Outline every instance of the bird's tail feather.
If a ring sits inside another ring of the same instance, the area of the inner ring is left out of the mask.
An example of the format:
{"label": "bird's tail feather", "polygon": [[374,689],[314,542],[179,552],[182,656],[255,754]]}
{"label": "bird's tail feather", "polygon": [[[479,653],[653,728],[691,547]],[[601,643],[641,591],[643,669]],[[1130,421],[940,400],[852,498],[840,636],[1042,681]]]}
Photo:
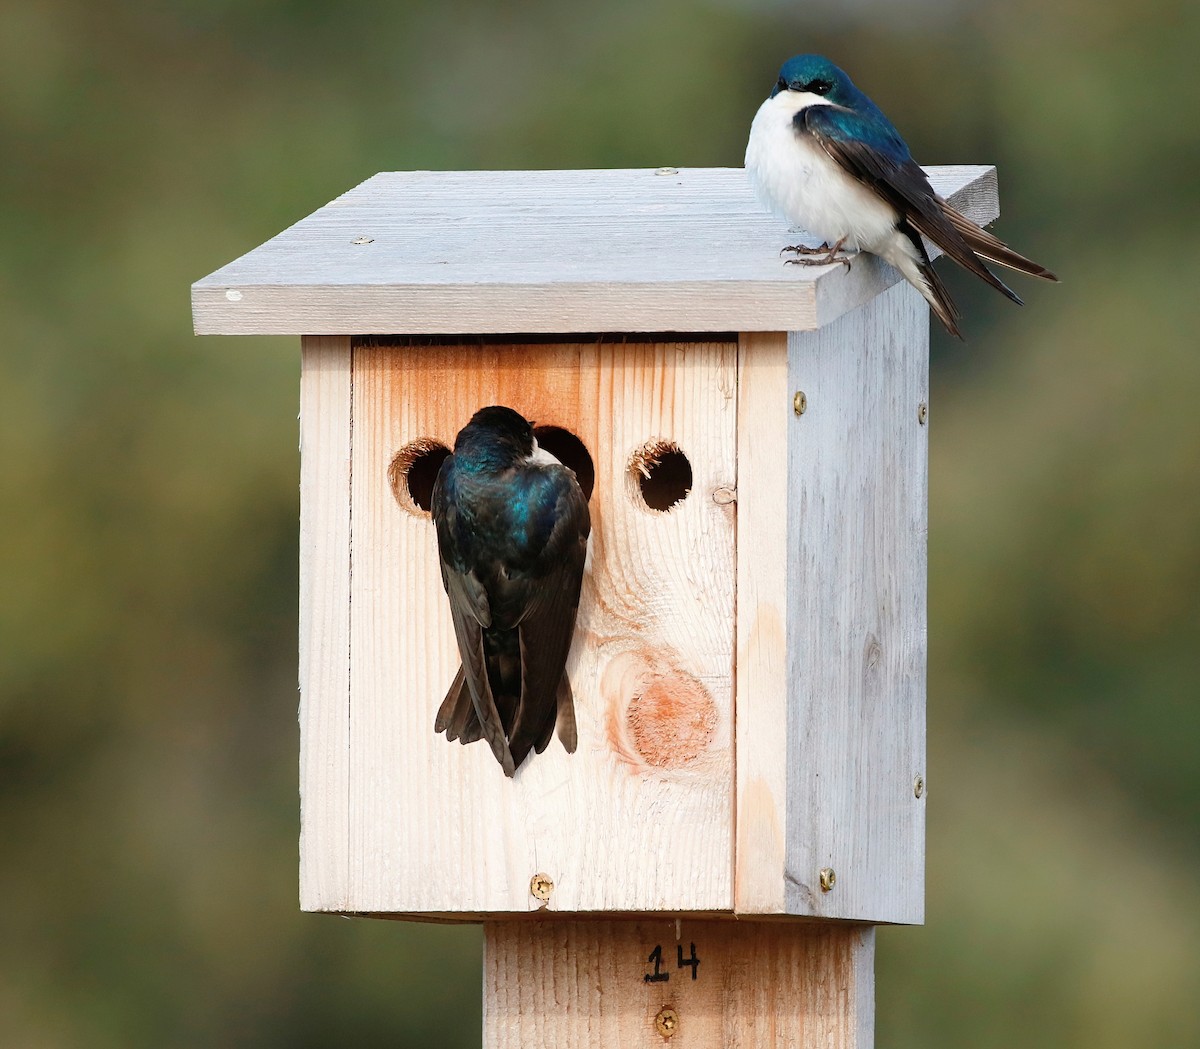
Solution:
{"label": "bird's tail feather", "polygon": [[924,284],[917,284],[917,288],[926,299],[937,316],[949,333],[962,341],[964,337],[957,323],[960,317],[959,311],[930,261],[926,259],[918,268]]}
{"label": "bird's tail feather", "polygon": [[519,768],[534,746],[535,740],[532,736],[522,732],[510,740],[508,744],[514,769]]}
{"label": "bird's tail feather", "polygon": [[523,722],[510,738],[510,747],[515,766],[519,767],[531,749],[539,754],[545,750],[553,736],[557,727],[560,740],[568,753],[573,753],[577,745],[577,737],[573,706],[573,696],[568,676],[564,670],[558,682],[553,703],[536,702],[527,708],[542,715],[539,723]]}
{"label": "bird's tail feather", "polygon": [[577,747],[578,738],[574,711],[573,694],[567,673],[564,671],[559,684],[556,696],[557,717],[556,722],[559,739],[567,753],[574,753]]}
{"label": "bird's tail feather", "polygon": [[436,733],[445,733],[449,741],[460,738],[466,743],[465,733],[469,730],[471,720],[478,726],[473,705],[466,683],[464,668],[460,665],[455,677],[436,715],[434,729]]}
{"label": "bird's tail feather", "polygon": [[905,279],[920,292],[949,333],[960,339],[964,338],[957,322],[961,315],[933,266],[919,234],[913,228],[903,225],[897,229],[895,237],[875,250],[879,255],[898,269]]}
{"label": "bird's tail feather", "polygon": [[[901,228],[909,224],[935,244],[949,257],[1018,305],[1024,305],[1020,297],[992,272],[987,267],[959,231],[948,213],[944,216],[927,213],[915,213],[909,216]],[[960,215],[959,217],[979,231],[978,227]],[[939,199],[938,203],[944,209],[950,207]],[[942,221],[943,217],[950,221],[949,225]],[[921,253],[924,257],[926,253],[922,245]]]}
{"label": "bird's tail feather", "polygon": [[[546,705],[547,716],[537,728],[536,736],[525,731],[505,745],[506,755],[496,755],[508,775],[509,762],[514,770],[520,765],[531,749],[540,754],[545,750],[556,729],[564,749],[573,754],[577,746],[577,732],[573,706],[573,696],[568,675],[564,672],[557,687],[554,705]],[[435,733],[445,733],[448,742],[458,739],[461,744],[473,743],[486,735],[477,713],[463,667],[461,665],[435,717]]]}
{"label": "bird's tail feather", "polygon": [[436,733],[445,732],[448,741],[458,740],[464,745],[486,737],[494,755],[507,776],[513,776],[516,767],[501,726],[497,723],[489,733],[477,713],[464,670],[461,665],[436,715],[434,728]]}
{"label": "bird's tail feather", "polygon": [[942,212],[974,252],[982,258],[1025,274],[1056,282],[1058,277],[1046,268],[1021,255],[989,232],[982,228],[941,199]]}

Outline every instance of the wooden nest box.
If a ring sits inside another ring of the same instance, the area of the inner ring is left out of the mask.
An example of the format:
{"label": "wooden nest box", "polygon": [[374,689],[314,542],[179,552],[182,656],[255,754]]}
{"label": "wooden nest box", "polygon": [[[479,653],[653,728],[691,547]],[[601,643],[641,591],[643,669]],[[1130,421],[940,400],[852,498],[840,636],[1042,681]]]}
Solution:
{"label": "wooden nest box", "polygon": [[[485,1044],[528,1045],[728,1045],[733,1024],[748,1045],[870,1045],[872,924],[923,921],[928,313],[921,296],[873,256],[818,269],[784,265],[779,249],[798,238],[756,204],[741,169],[379,174],[193,287],[198,334],[301,334],[301,904],[305,910],[487,922]],[[555,741],[506,779],[485,743],[462,746],[433,733],[434,716],[459,663],[428,507],[436,469],[474,410],[504,403],[535,422],[540,443],[574,469],[590,498],[592,535],[570,663],[580,743],[570,755]],[[931,168],[933,187],[977,223],[998,214],[993,168]],[[789,1017],[807,1033],[795,1042],[773,1034]],[[744,920],[827,919],[818,925]],[[763,1005],[762,981],[778,985]]]}

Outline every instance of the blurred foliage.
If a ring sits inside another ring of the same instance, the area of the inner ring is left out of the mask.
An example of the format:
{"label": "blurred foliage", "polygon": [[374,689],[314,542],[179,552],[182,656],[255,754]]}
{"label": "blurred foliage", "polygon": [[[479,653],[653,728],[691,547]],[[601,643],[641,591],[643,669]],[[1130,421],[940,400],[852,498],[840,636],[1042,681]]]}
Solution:
{"label": "blurred foliage", "polygon": [[968,346],[935,336],[932,420],[929,926],[880,934],[879,1045],[1049,1048],[1198,1045],[1200,738],[1200,365],[1194,321],[1198,263],[1176,239],[1197,225],[1198,7],[1165,0],[1141,3],[738,0],[574,5],[546,0],[330,5],[298,0],[4,4],[0,47],[0,318],[0,580],[0,1044],[23,1047],[477,1045],[480,1001],[478,930],[299,915],[296,908],[296,340],[192,338],[187,286],[379,169],[739,164],[749,120],[784,56],[804,49],[829,52],[887,110],[925,162],[996,162],[1002,174],[1002,236],[1063,275],[1059,288],[1020,282],[1024,311],[949,273],[967,315]]}

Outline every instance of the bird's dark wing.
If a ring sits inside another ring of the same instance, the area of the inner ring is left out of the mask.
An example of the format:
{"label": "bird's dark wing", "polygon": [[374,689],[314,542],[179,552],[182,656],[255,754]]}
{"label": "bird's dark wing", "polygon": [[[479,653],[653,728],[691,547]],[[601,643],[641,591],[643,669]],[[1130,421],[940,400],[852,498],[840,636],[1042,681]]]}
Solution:
{"label": "bird's dark wing", "polygon": [[1021,255],[987,231],[983,229],[959,212],[943,199],[939,198],[943,212],[976,254],[988,260],[1029,275],[1056,282],[1058,277],[1046,268]]}
{"label": "bird's dark wing", "polygon": [[840,167],[895,208],[904,220],[938,246],[955,261],[1018,304],[1023,301],[984,265],[956,223],[946,211],[947,206],[933,190],[923,170],[912,158],[906,146],[892,127],[839,106],[814,104],[800,111],[793,120],[797,133],[811,136]]}
{"label": "bird's dark wing", "polygon": [[[435,731],[453,730],[464,743],[480,735],[487,740],[495,756],[507,775],[514,775],[515,766],[489,682],[482,630],[491,625],[492,613],[487,592],[478,577],[462,564],[455,539],[456,512],[453,500],[446,497],[445,484],[446,464],[434,487],[431,509],[436,528],[443,584],[448,596],[457,645],[462,662],[460,671],[462,682],[456,677],[435,720]],[[469,713],[462,709],[463,682],[470,695],[474,712],[474,724]]]}
{"label": "bird's dark wing", "polygon": [[[511,776],[515,770],[515,764],[489,682],[482,632],[483,626],[490,621],[486,594],[473,573],[459,573],[443,561],[442,566],[443,581],[448,595],[457,645],[462,661],[462,672],[472,700],[478,727],[507,775]],[[470,717],[464,712],[461,719],[463,733],[471,729]]]}
{"label": "bird's dark wing", "polygon": [[[572,475],[569,484],[559,484],[553,504],[553,525],[528,592],[528,603],[519,623],[521,662],[521,697],[509,741],[514,765],[519,766],[530,749],[544,750],[557,722],[566,751],[574,752],[576,740],[573,699],[565,667],[573,636],[590,529],[590,518],[586,500]],[[565,468],[553,467],[552,472],[566,474]]]}

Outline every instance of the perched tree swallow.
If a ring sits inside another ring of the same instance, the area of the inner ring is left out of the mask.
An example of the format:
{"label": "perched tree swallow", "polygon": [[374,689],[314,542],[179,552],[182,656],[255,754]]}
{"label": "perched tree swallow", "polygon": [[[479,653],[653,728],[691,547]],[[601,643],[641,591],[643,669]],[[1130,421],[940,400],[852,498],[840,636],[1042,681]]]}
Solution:
{"label": "perched tree swallow", "polygon": [[744,167],[762,201],[789,221],[824,239],[827,248],[786,248],[799,254],[820,254],[820,259],[788,260],[818,265],[841,260],[836,253],[843,248],[868,251],[891,263],[926,299],[949,332],[960,338],[959,313],[933,268],[922,240],[922,234],[949,256],[1019,305],[1022,300],[985,266],[984,259],[1043,279],[1058,280],[1051,272],[1014,251],[953,208],[935,193],[897,130],[868,97],[858,90],[842,70],[820,55],[791,57],[783,66],[776,84],[752,122]]}
{"label": "perched tree swallow", "polygon": [[436,716],[435,731],[465,743],[485,738],[507,776],[512,777],[531,749],[543,752],[556,726],[566,751],[575,752],[577,740],[572,693],[565,666],[573,635],[590,530],[589,507],[573,472],[537,445],[530,422],[508,407],[493,406],[479,410],[457,436],[453,452],[442,464],[433,489],[431,509],[436,531],[443,583],[448,596],[462,664]]}

